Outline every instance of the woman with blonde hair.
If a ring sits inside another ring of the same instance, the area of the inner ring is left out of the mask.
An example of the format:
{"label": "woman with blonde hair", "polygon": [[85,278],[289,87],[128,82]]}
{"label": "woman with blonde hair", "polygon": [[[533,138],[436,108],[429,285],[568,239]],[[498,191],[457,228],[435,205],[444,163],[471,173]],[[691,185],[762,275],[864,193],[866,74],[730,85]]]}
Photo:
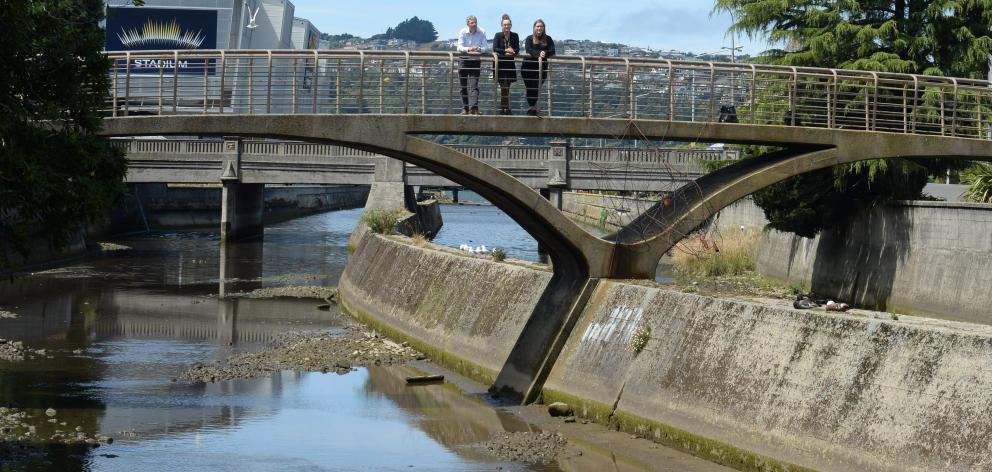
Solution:
{"label": "woman with blonde hair", "polygon": [[493,51],[498,55],[497,67],[498,71],[497,78],[500,88],[500,115],[512,115],[510,107],[510,92],[511,86],[517,79],[516,66],[514,60],[520,49],[520,43],[518,35],[511,31],[512,23],[509,15],[503,13],[501,21],[501,31],[493,37]]}
{"label": "woman with blonde hair", "polygon": [[544,21],[539,19],[534,22],[532,34],[525,39],[525,49],[529,57],[525,58],[521,67],[521,74],[525,83],[527,100],[529,106],[528,115],[535,116],[539,115],[538,100],[541,86],[548,75],[548,59],[555,55],[555,46],[551,37],[546,34]]}

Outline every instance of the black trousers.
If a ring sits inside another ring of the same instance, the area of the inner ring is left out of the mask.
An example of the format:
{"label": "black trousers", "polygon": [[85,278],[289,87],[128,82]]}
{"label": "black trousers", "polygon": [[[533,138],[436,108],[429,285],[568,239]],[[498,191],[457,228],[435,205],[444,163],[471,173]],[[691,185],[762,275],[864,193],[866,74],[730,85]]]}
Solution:
{"label": "black trousers", "polygon": [[479,90],[479,82],[481,65],[481,61],[477,59],[461,59],[458,74],[459,72],[460,93],[464,110],[478,110]]}
{"label": "black trousers", "polygon": [[541,87],[548,76],[547,70],[539,71],[537,63],[525,63],[521,70],[521,74],[526,88],[526,96],[529,107],[536,107],[537,105]]}

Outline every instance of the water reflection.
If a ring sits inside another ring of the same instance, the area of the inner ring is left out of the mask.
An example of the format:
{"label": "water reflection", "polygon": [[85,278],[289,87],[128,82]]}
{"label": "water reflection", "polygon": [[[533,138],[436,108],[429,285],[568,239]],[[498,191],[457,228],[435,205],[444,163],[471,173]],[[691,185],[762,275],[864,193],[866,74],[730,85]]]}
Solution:
{"label": "water reflection", "polygon": [[[526,423],[444,386],[405,387],[406,368],[375,368],[346,375],[280,372],[264,379],[201,385],[170,381],[189,366],[257,348],[287,331],[333,328],[336,314],[318,310],[311,300],[224,299],[216,295],[282,285],[335,285],[347,259],[347,240],[361,211],[353,210],[311,216],[269,227],[263,241],[225,245],[212,233],[189,232],[149,235],[114,241],[134,249],[91,258],[65,268],[0,283],[0,308],[20,314],[18,318],[0,320],[0,337],[21,340],[34,349],[47,349],[44,357],[19,363],[0,363],[0,404],[29,409],[40,436],[50,435],[56,427],[42,413],[52,407],[69,427],[80,426],[88,435],[103,434],[114,436],[116,443],[93,450],[48,445],[45,456],[23,466],[24,470],[240,470],[426,468],[437,470],[491,470],[499,463],[469,445],[485,440],[494,432],[528,430]],[[445,227],[452,239],[483,240],[494,233],[503,234],[516,258],[536,253],[536,244],[509,218],[493,216],[491,209],[476,207],[462,218],[451,216]]]}

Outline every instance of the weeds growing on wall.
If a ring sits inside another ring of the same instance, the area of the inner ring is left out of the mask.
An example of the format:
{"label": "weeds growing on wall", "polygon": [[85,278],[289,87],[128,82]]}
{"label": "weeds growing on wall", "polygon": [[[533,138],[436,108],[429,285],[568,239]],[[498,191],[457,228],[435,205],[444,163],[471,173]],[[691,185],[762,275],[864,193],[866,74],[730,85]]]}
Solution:
{"label": "weeds growing on wall", "polygon": [[491,253],[492,259],[497,262],[501,262],[505,259],[507,255],[505,250],[501,248],[494,248]]}
{"label": "weeds growing on wall", "polygon": [[697,235],[682,243],[673,252],[673,256],[676,273],[687,276],[711,276],[740,275],[755,270],[756,239],[748,235],[734,233],[729,235],[715,238],[711,235]]}
{"label": "weeds growing on wall", "polygon": [[400,218],[400,212],[388,210],[371,210],[364,213],[361,219],[368,227],[371,232],[386,235],[395,233],[395,228]]}

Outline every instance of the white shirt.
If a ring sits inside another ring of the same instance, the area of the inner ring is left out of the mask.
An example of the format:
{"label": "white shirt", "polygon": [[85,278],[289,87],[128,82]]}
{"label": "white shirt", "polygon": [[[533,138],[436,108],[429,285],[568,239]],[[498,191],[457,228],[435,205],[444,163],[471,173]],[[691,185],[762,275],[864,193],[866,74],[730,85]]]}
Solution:
{"label": "white shirt", "polygon": [[479,53],[484,53],[489,52],[490,47],[484,31],[481,27],[477,27],[475,33],[470,33],[468,27],[466,26],[459,31],[457,44],[457,52],[468,52],[472,47],[480,47]]}

